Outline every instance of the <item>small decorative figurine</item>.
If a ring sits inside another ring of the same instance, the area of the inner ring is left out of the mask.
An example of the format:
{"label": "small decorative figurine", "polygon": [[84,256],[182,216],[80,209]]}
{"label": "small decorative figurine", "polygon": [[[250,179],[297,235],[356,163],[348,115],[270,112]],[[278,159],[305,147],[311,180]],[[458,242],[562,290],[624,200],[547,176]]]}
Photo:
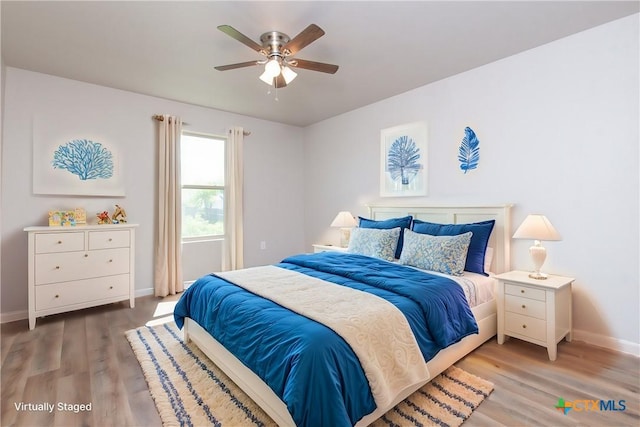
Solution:
{"label": "small decorative figurine", "polygon": [[117,204],[115,206],[116,208],[111,218],[113,223],[116,224],[121,223],[125,223],[127,222],[126,217],[126,211],[122,207]]}
{"label": "small decorative figurine", "polygon": [[103,211],[103,212],[97,214],[98,222],[98,224],[110,224],[112,223],[108,213],[107,211]]}

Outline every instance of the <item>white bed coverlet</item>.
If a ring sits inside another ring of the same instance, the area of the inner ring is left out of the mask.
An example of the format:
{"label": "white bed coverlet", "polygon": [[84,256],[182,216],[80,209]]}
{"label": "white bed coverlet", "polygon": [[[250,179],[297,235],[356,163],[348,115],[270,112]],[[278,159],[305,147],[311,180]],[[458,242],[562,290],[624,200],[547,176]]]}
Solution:
{"label": "white bed coverlet", "polygon": [[405,317],[400,310],[388,301],[369,293],[338,285],[297,272],[274,266],[262,266],[220,273],[216,275],[253,293],[270,300],[297,313],[319,322],[332,329],[348,343],[358,358],[367,378],[375,401],[378,407],[387,407],[406,387],[426,381],[430,376],[416,340]]}

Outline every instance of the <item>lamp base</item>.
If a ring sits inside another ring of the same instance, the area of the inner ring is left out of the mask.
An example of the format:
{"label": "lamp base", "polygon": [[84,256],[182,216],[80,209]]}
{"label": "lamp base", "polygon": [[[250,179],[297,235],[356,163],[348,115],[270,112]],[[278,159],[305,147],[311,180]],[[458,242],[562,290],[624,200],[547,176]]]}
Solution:
{"label": "lamp base", "polygon": [[539,280],[546,280],[548,276],[546,274],[538,272],[533,272],[529,274],[528,277]]}
{"label": "lamp base", "polygon": [[341,236],[340,243],[340,247],[345,248],[347,248],[349,244],[350,237],[350,233],[351,229],[349,228],[340,228],[340,238]]}

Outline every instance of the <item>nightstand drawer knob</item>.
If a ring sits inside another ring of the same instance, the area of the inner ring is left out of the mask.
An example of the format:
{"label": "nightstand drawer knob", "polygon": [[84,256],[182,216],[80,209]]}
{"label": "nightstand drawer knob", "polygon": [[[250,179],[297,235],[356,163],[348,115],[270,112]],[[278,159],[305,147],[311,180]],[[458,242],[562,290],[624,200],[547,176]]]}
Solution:
{"label": "nightstand drawer knob", "polygon": [[523,308],[521,309],[525,309],[526,307],[527,306],[523,304],[521,307]]}
{"label": "nightstand drawer knob", "polygon": [[524,295],[525,291],[524,289],[523,289],[521,289],[521,293],[523,293]]}
{"label": "nightstand drawer knob", "polygon": [[62,244],[62,241],[60,240],[56,243],[61,244]]}
{"label": "nightstand drawer knob", "polygon": [[55,298],[59,298],[59,295],[55,295]]}
{"label": "nightstand drawer knob", "polygon": [[55,269],[58,270],[60,269],[60,266],[56,266]]}
{"label": "nightstand drawer knob", "polygon": [[526,329],[527,327],[526,323],[525,325],[524,323],[522,326],[523,329]]}

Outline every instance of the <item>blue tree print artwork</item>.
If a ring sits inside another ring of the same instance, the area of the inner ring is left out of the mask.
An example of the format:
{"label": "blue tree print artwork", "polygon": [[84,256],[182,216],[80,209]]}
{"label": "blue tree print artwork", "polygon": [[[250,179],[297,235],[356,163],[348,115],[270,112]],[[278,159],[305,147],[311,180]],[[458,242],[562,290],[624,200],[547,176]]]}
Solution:
{"label": "blue tree print artwork", "polygon": [[412,139],[405,135],[396,139],[391,145],[388,151],[387,158],[387,168],[393,181],[400,181],[402,185],[408,185],[418,173],[423,166],[418,162],[421,157],[420,150]]}
{"label": "blue tree print artwork", "polygon": [[100,143],[85,139],[74,139],[56,149],[52,163],[54,169],[63,169],[73,174],[78,176],[80,180],[107,179],[113,177],[114,169],[113,156],[111,152]]}
{"label": "blue tree print artwork", "polygon": [[474,131],[469,126],[464,129],[465,135],[461,143],[459,150],[458,159],[460,163],[460,169],[464,171],[465,175],[470,170],[476,169],[478,166],[480,156],[479,155],[479,142]]}

